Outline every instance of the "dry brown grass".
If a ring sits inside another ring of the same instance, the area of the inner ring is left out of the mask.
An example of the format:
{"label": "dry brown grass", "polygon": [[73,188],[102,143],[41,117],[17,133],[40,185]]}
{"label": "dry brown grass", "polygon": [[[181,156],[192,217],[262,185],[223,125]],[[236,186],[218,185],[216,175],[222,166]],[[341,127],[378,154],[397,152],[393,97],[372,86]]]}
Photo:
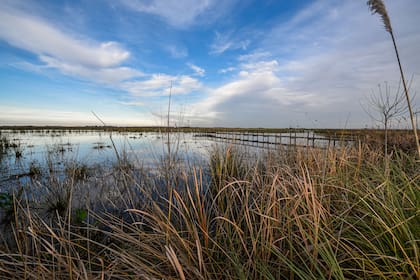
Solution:
{"label": "dry brown grass", "polygon": [[[9,238],[4,237],[0,251],[0,276],[14,279],[373,279],[415,279],[419,277],[420,192],[418,167],[409,156],[397,152],[391,160],[389,173],[384,174],[384,158],[364,145],[350,149],[332,150],[302,149],[284,150],[269,154],[251,164],[242,157],[239,151],[231,148],[215,152],[210,171],[203,167],[177,174],[170,201],[166,191],[158,192],[159,187],[140,183],[131,185],[143,194],[143,203],[135,205],[128,202],[125,211],[88,211],[88,218],[77,222],[74,209],[47,219],[38,213],[36,206],[27,201],[15,198],[12,203],[14,219],[2,230],[9,233]],[[126,182],[136,181],[126,171]]]}

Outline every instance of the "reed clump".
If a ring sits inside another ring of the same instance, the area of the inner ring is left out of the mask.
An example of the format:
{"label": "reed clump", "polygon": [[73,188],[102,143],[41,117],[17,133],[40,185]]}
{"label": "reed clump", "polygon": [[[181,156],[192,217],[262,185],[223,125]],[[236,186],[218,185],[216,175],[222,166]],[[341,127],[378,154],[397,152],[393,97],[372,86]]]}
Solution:
{"label": "reed clump", "polygon": [[253,161],[237,150],[228,147],[213,151],[209,166],[200,166],[178,173],[169,199],[167,192],[159,188],[159,175],[139,178],[126,171],[119,175],[125,178],[118,181],[142,199],[136,201],[127,201],[125,208],[106,207],[93,209],[89,206],[71,209],[71,200],[61,215],[52,220],[41,216],[30,201],[9,196],[8,206],[14,210],[13,220],[3,229],[10,232],[9,239],[3,238],[0,247],[0,276],[15,279],[256,279],[418,279],[420,275],[419,251],[420,243],[420,170],[412,157],[401,151],[393,152],[386,174],[384,157],[367,146],[330,150],[309,149],[287,149],[269,153]]}

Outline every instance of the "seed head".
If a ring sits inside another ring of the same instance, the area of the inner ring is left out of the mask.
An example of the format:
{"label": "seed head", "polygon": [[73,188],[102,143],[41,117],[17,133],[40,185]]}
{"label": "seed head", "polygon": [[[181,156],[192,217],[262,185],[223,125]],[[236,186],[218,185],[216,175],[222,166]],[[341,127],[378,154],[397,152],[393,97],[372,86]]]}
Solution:
{"label": "seed head", "polygon": [[387,32],[392,33],[392,29],[390,21],[390,19],[386,10],[385,4],[384,4],[383,0],[368,0],[367,3],[372,14],[378,13],[381,17],[384,24],[384,26]]}

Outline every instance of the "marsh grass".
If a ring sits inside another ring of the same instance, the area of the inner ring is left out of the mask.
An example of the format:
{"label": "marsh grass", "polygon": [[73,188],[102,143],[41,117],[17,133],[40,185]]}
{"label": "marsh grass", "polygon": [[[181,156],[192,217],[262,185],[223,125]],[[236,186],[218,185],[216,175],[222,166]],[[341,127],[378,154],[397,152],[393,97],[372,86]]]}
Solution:
{"label": "marsh grass", "polygon": [[[387,175],[383,173],[384,157],[367,146],[360,145],[352,148],[322,150],[309,148],[283,149],[253,160],[246,157],[242,151],[229,146],[212,150],[208,166],[198,166],[191,169],[177,170],[177,178],[171,181],[172,191],[168,192],[165,186],[167,173],[161,175],[139,174],[123,168],[114,170],[115,182],[121,194],[128,188],[130,195],[125,197],[122,204],[109,204],[102,208],[92,207],[88,202],[82,207],[68,206],[61,214],[48,218],[42,215],[33,202],[12,196],[7,196],[14,217],[4,229],[10,238],[0,244],[0,276],[15,279],[418,279],[420,271],[419,257],[420,207],[420,170],[412,157],[400,151],[392,154]],[[67,205],[72,205],[72,194],[66,196]]]}
{"label": "marsh grass", "polygon": [[85,164],[83,163],[73,162],[65,168],[65,171],[67,175],[68,176],[74,180],[84,180],[88,178],[89,176],[90,170],[89,172],[89,167]]}

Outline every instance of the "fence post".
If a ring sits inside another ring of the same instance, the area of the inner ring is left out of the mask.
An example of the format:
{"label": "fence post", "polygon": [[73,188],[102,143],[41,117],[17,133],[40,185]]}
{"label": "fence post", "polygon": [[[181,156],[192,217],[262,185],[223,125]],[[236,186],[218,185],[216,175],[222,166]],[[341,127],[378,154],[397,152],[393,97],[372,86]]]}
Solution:
{"label": "fence post", "polygon": [[307,133],[306,146],[307,148],[309,145],[309,136],[310,134],[308,129]]}

